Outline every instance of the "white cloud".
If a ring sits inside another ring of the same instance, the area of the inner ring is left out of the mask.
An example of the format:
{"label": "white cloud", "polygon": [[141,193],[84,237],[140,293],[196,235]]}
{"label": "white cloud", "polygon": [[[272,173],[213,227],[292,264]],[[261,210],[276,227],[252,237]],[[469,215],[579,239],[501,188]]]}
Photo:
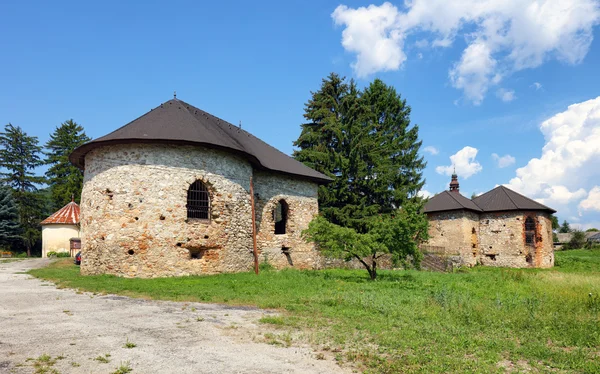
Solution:
{"label": "white cloud", "polygon": [[582,210],[589,210],[600,211],[600,186],[594,186],[590,191],[586,199],[580,202],[579,207]]}
{"label": "white cloud", "polygon": [[569,189],[564,186],[560,185],[548,187],[541,192],[546,198],[537,198],[542,202],[550,205],[554,204],[559,205],[565,205],[575,201],[579,200],[587,195],[587,193],[584,188],[580,188],[574,191],[570,191]]}
{"label": "white cloud", "polygon": [[503,88],[501,88],[496,91],[496,96],[504,102],[508,102],[512,101],[516,98],[514,90],[507,90]]}
{"label": "white cloud", "polygon": [[389,3],[385,3],[380,6],[371,5],[365,8],[351,9],[343,5],[338,6],[332,14],[335,24],[346,26],[342,34],[342,44],[345,49],[358,55],[352,66],[358,76],[363,77],[379,71],[397,70],[406,59],[406,54],[402,51],[404,35],[398,32],[396,25],[399,14],[398,9]]}
{"label": "white cloud", "polygon": [[[540,157],[531,159],[526,165],[516,170],[516,177],[512,178],[507,186],[558,210],[560,214],[576,214],[577,202],[587,196],[585,203],[579,205],[580,210],[593,210],[595,206],[597,187],[592,188],[600,178],[600,105],[600,97],[569,106],[567,110],[557,114],[542,123],[540,129],[545,139],[545,144],[542,149]],[[585,189],[591,189],[588,194]]]}
{"label": "white cloud", "polygon": [[440,166],[436,167],[436,173],[450,176],[455,170],[458,175],[463,178],[466,179],[478,173],[482,170],[482,166],[475,159],[479,150],[470,146],[466,146],[450,157],[451,165],[447,166]]}
{"label": "white cloud", "polygon": [[508,154],[501,157],[497,154],[493,152],[492,157],[497,163],[498,168],[504,168],[509,166],[515,163],[516,159],[512,156]]}
{"label": "white cloud", "polygon": [[584,231],[590,228],[595,228],[600,229],[600,221],[588,221],[588,222],[581,224],[579,224],[571,225],[572,228],[576,228],[580,230]]}
{"label": "white cloud", "polygon": [[430,153],[431,155],[435,155],[439,154],[439,150],[433,146],[427,146],[423,148],[423,151]]}
{"label": "white cloud", "polygon": [[427,190],[423,189],[416,194],[419,196],[423,198],[429,198],[434,196],[434,194]]}
{"label": "white cloud", "polygon": [[491,85],[497,84],[505,77],[517,71],[539,66],[548,60],[557,60],[570,64],[577,64],[586,56],[593,38],[593,27],[600,22],[600,6],[597,0],[468,0],[458,1],[436,0],[405,0],[403,12],[387,1],[379,6],[373,5],[352,9],[344,5],[338,6],[332,14],[335,24],[344,26],[342,44],[346,50],[357,54],[353,67],[359,78],[379,71],[398,70],[406,59],[404,49],[408,34],[416,35],[414,45],[418,48],[451,46],[459,35],[467,44],[460,59],[450,68],[449,75],[452,85],[464,92],[465,97],[475,103],[480,103]]}
{"label": "white cloud", "polygon": [[543,88],[542,84],[538,82],[535,82],[529,87],[533,88],[537,91]]}
{"label": "white cloud", "polygon": [[422,39],[415,42],[415,46],[418,48],[427,48],[429,45],[429,41],[425,39]]}
{"label": "white cloud", "polygon": [[487,91],[497,64],[496,60],[491,57],[491,52],[488,46],[484,43],[473,43],[464,50],[460,61],[456,63],[449,73],[449,76],[453,86],[464,91],[465,95],[477,105],[481,103]]}

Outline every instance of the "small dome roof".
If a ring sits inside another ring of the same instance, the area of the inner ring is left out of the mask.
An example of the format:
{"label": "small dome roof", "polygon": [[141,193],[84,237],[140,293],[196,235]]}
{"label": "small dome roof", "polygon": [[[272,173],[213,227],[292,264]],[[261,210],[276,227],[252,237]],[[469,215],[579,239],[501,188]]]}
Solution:
{"label": "small dome roof", "polygon": [[80,220],[80,208],[76,202],[72,201],[50,216],[40,223],[42,225],[57,224],[79,224]]}

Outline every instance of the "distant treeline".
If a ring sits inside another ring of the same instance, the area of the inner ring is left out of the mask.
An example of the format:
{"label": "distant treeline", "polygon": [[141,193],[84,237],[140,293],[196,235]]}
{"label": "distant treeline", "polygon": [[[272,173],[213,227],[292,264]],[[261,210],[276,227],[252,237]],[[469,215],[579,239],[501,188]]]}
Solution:
{"label": "distant treeline", "polygon": [[[25,253],[29,256],[41,253],[41,221],[73,199],[79,203],[83,179],[83,172],[69,162],[68,156],[75,148],[90,140],[82,127],[71,119],[59,125],[51,135],[49,140],[42,146],[36,136],[30,136],[21,128],[8,123],[0,134],[0,251],[10,251],[14,253]],[[43,175],[36,175],[37,168],[44,165],[50,166]]]}

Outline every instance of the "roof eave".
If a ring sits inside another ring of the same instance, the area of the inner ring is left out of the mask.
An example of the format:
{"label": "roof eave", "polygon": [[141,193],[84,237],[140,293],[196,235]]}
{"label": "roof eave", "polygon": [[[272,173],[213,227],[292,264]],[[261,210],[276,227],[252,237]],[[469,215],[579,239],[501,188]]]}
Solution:
{"label": "roof eave", "polygon": [[469,211],[477,213],[485,213],[482,211],[480,211],[469,208],[455,208],[451,209],[436,210],[428,211],[423,211],[423,213],[438,213],[442,212],[459,211]]}
{"label": "roof eave", "polygon": [[154,144],[177,145],[204,146],[203,147],[222,150],[242,156],[247,159],[251,164],[259,169],[275,172],[311,181],[320,184],[328,184],[334,180],[324,175],[321,177],[294,173],[268,168],[261,164],[259,160],[254,156],[248,153],[233,148],[220,146],[214,144],[182,140],[145,139],[133,138],[126,139],[120,139],[98,140],[92,141],[82,145],[74,150],[69,156],[69,161],[81,170],[85,169],[85,156],[92,150],[106,146],[126,144]]}
{"label": "roof eave", "polygon": [[551,214],[553,214],[557,212],[556,210],[550,208],[544,209],[541,208],[537,209],[523,209],[517,208],[515,209],[507,209],[489,210],[487,209],[482,211],[482,213],[488,213],[509,212],[513,212],[534,211],[540,211],[547,212]]}

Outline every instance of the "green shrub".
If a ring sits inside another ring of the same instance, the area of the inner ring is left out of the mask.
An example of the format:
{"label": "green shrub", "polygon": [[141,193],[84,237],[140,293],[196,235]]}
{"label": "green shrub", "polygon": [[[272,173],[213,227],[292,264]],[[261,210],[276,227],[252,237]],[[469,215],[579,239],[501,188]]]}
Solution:
{"label": "green shrub", "polygon": [[275,270],[274,266],[270,263],[268,257],[267,253],[264,253],[264,260],[260,263],[259,264],[259,270],[262,272],[272,271]]}
{"label": "green shrub", "polygon": [[26,252],[23,252],[19,253],[15,256],[13,257],[20,258],[27,258],[27,254]]}
{"label": "green shrub", "polygon": [[49,251],[51,252],[47,252],[47,257],[57,257],[57,252],[53,251]]}
{"label": "green shrub", "polygon": [[571,240],[563,246],[563,249],[570,249],[568,250],[576,249],[580,249],[585,247],[586,243],[586,237],[584,232],[579,230],[573,230]]}
{"label": "green shrub", "polygon": [[65,252],[60,252],[56,254],[56,257],[61,258],[66,258],[71,257],[70,254],[71,253]]}

